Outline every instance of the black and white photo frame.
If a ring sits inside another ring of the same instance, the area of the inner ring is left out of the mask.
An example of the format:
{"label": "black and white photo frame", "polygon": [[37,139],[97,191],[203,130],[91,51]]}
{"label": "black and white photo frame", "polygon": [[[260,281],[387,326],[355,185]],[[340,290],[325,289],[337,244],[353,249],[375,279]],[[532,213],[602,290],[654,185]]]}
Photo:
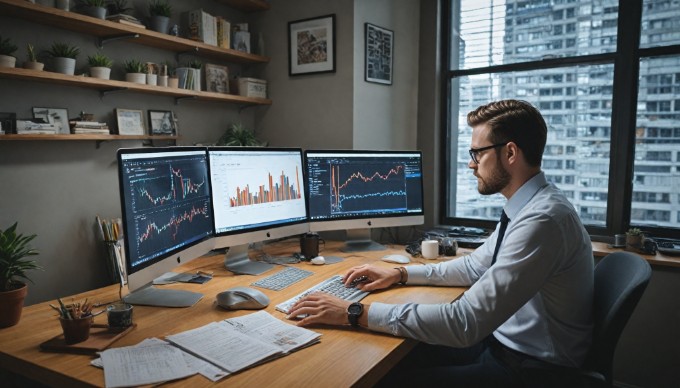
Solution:
{"label": "black and white photo frame", "polygon": [[369,23],[365,23],[365,81],[383,84],[391,85],[393,80],[393,61],[394,39],[394,31],[380,27]]}

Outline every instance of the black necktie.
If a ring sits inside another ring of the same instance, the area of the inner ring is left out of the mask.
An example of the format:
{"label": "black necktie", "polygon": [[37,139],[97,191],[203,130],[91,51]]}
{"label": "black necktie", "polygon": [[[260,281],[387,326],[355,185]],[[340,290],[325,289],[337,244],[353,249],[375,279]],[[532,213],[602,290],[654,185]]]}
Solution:
{"label": "black necktie", "polygon": [[503,238],[509,221],[510,221],[505,212],[503,210],[501,215],[500,222],[500,227],[496,245],[493,256],[491,264],[492,266],[496,261],[497,255],[499,251],[501,243]]}

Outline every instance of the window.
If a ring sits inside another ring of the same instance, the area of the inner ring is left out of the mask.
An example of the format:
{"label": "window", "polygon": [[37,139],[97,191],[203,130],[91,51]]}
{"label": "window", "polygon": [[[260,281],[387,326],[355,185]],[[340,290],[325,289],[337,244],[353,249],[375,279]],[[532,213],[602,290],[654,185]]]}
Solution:
{"label": "window", "polygon": [[[631,225],[645,228],[659,235],[677,235],[680,224],[677,216],[680,195],[675,188],[680,187],[680,7],[665,0],[580,0],[578,8],[563,1],[489,0],[483,3],[475,0],[449,0],[457,5],[449,8],[444,25],[450,27],[449,55],[443,55],[448,99],[445,140],[446,164],[446,211],[441,223],[493,227],[497,221],[494,216],[507,200],[500,195],[482,196],[477,192],[476,179],[467,168],[471,131],[465,120],[468,112],[493,100],[516,98],[527,100],[541,111],[549,128],[542,168],[549,180],[562,189],[576,208],[591,234],[610,235],[626,230]],[[617,47],[617,39],[626,42],[639,42],[639,47]],[[507,36],[526,37],[522,39],[502,39]],[[632,121],[630,112],[637,112]]]}

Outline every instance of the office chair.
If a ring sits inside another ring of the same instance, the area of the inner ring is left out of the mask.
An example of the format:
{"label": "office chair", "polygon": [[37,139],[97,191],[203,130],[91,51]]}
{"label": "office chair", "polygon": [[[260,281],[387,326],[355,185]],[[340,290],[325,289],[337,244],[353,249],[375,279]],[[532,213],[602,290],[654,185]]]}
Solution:
{"label": "office chair", "polygon": [[583,367],[578,370],[572,370],[560,368],[550,369],[538,366],[534,368],[530,367],[525,376],[528,386],[543,386],[547,383],[552,387],[611,387],[613,382],[612,375],[614,352],[620,336],[649,282],[651,275],[651,267],[644,259],[634,253],[621,251],[610,254],[604,258],[595,266],[594,275],[594,324],[593,341]]}

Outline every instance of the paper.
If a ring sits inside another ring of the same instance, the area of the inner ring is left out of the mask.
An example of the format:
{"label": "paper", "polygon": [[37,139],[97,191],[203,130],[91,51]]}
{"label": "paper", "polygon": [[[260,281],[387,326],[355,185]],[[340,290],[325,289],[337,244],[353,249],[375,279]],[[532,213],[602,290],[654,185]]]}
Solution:
{"label": "paper", "polygon": [[322,335],[313,331],[286,323],[263,311],[225,320],[223,324],[231,326],[238,331],[266,342],[277,346],[287,353],[304,346],[318,342],[318,338]]}

